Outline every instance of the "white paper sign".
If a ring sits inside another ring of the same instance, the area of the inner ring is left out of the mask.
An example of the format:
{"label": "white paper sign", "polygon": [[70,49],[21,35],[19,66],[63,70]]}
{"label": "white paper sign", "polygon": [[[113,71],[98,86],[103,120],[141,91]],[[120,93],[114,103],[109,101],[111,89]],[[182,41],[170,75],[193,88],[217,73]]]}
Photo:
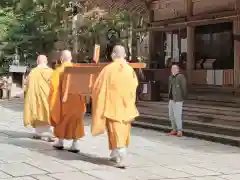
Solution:
{"label": "white paper sign", "polygon": [[143,88],[142,92],[143,94],[147,94],[148,90],[148,88],[147,84],[143,84]]}

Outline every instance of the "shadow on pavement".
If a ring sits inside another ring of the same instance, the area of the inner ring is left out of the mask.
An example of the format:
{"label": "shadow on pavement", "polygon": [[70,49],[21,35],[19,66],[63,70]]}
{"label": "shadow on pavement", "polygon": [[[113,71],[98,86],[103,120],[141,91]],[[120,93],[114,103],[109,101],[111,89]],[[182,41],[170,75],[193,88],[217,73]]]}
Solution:
{"label": "shadow on pavement", "polygon": [[98,157],[94,155],[80,152],[79,154],[82,156],[80,157],[84,157],[79,159],[86,162],[89,162],[93,164],[99,165],[112,166],[114,165],[109,161],[109,159],[108,158],[100,157]]}
{"label": "shadow on pavement", "polygon": [[7,137],[12,138],[18,138],[16,139],[23,138],[31,138],[34,134],[35,133],[27,132],[14,131],[8,130],[0,130],[0,133],[2,133],[6,135]]}
{"label": "shadow on pavement", "polygon": [[3,108],[12,110],[16,112],[23,112],[24,108],[24,103],[22,99],[14,99],[10,100],[1,100],[0,104],[0,108],[3,107]]}
{"label": "shadow on pavement", "polygon": [[53,148],[51,143],[39,140],[35,140],[31,138],[34,134],[33,133],[23,132],[10,131],[4,130],[6,131],[1,130],[0,133],[6,134],[7,135],[7,139],[1,139],[1,144],[9,144],[23,148],[25,148],[31,151],[33,151],[49,156],[56,158],[60,160],[78,160],[102,166],[113,166],[113,164],[105,157],[101,157],[94,155],[82,152],[76,154],[66,151],[68,150],[67,148],[63,150],[56,150]]}
{"label": "shadow on pavement", "polygon": [[[158,143],[164,146],[168,146],[172,148],[182,149],[184,151],[188,152],[188,150],[194,150],[194,151],[206,153],[206,152],[215,154],[224,153],[230,153],[234,152],[239,153],[240,149],[236,147],[229,148],[229,146],[211,142],[187,137],[180,138],[164,135],[165,134],[150,131],[148,136],[143,132],[144,130],[136,128],[133,128],[132,135],[132,139],[136,138],[143,143],[141,148],[147,148],[144,141],[149,141],[145,143],[153,142],[153,144]],[[27,132],[23,132],[7,130],[0,130],[0,134],[1,133],[7,136],[6,143],[36,151],[45,154],[47,153],[42,150],[54,150],[51,143],[46,142],[38,140],[33,140],[32,137],[35,133]],[[97,157],[93,155],[81,152],[81,153],[77,154],[85,158],[79,159],[84,161],[88,161],[92,163],[108,165],[109,163],[107,158]],[[60,159],[64,158],[64,156],[54,156]],[[60,153],[62,152],[67,153],[71,153],[66,151],[55,151]],[[89,118],[84,122],[89,125]],[[182,156],[185,152],[181,152]],[[151,151],[155,151],[152,148]]]}

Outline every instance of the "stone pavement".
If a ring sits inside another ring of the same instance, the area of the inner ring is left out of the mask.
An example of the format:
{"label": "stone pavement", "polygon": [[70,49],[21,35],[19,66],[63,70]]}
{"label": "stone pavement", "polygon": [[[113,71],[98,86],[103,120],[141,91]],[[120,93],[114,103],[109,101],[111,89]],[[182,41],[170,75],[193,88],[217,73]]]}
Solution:
{"label": "stone pavement", "polygon": [[73,154],[66,151],[56,151],[52,149],[51,144],[29,139],[32,131],[23,127],[23,103],[16,101],[10,103],[1,101],[0,106],[0,179],[21,180],[68,180],[66,179],[75,180],[79,179],[84,180],[165,180],[169,179],[176,180],[240,180],[240,149],[238,148],[185,137],[181,138],[171,137],[159,132],[135,128],[132,129],[132,142],[129,150],[128,163],[129,167],[125,170],[117,169],[109,166],[107,162],[108,150],[106,135],[95,137],[91,137],[88,124],[90,119],[86,117],[86,137],[81,140],[81,153],[77,154]]}

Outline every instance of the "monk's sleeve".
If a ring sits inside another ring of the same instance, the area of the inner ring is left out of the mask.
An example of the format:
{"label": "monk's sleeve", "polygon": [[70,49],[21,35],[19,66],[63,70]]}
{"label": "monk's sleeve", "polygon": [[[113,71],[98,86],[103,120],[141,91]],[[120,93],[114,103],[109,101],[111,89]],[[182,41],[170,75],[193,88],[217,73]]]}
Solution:
{"label": "monk's sleeve", "polygon": [[133,80],[135,87],[133,87],[132,96],[136,101],[136,94],[137,88],[139,85],[138,77],[137,76],[135,71],[133,69]]}
{"label": "monk's sleeve", "polygon": [[69,86],[71,82],[70,83],[71,79],[71,75],[69,74],[67,75],[66,75],[65,79],[66,77],[66,83],[64,85],[66,86],[62,89],[66,90],[62,93],[64,93],[63,97],[63,101],[66,102],[68,97],[69,91]]}
{"label": "monk's sleeve", "polygon": [[138,78],[135,71],[133,69],[133,79],[136,89],[138,87],[139,83]]}
{"label": "monk's sleeve", "polygon": [[34,96],[33,91],[34,88],[31,88],[30,85],[29,80],[30,82],[31,78],[33,72],[30,72],[29,76],[28,74],[28,83],[26,87],[25,87],[24,104],[24,126],[26,127],[32,124],[32,122],[31,124],[33,118],[32,115],[35,112],[32,112],[34,103],[32,102],[35,98],[35,94]]}
{"label": "monk's sleeve", "polygon": [[59,80],[59,74],[57,70],[55,70],[52,74],[52,76],[50,80],[50,85],[49,100],[50,118],[51,125],[54,126],[56,125],[60,117],[60,103]]}
{"label": "monk's sleeve", "polygon": [[[131,102],[134,98],[134,102],[136,98],[136,91],[139,83],[138,80],[137,76],[134,70],[132,69],[129,73],[128,77],[128,81],[131,83],[128,84],[128,88],[122,88],[121,91],[119,91],[121,98],[122,96],[123,103],[125,107],[125,108],[129,108],[127,107],[128,101]],[[129,93],[130,91],[130,95],[129,97]],[[119,88],[120,90],[120,87]]]}
{"label": "monk's sleeve", "polygon": [[103,134],[105,130],[106,118],[102,115],[104,115],[106,101],[107,87],[108,75],[107,70],[103,69],[103,70],[98,77],[95,82],[93,87],[92,94],[92,117],[91,132],[93,136],[100,135],[98,134]]}

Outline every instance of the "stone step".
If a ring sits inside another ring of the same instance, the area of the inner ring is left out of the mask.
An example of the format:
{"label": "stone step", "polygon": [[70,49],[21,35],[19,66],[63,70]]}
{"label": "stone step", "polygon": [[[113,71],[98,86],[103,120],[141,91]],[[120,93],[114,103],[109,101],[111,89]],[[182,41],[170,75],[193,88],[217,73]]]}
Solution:
{"label": "stone step", "polygon": [[[213,114],[201,112],[187,111],[183,111],[183,116],[196,116],[194,117],[202,118],[202,121],[211,121],[215,119],[224,120],[226,120],[238,122],[240,123],[240,116],[225,115],[219,114]],[[168,114],[168,110],[166,108],[164,112],[163,109],[162,109],[158,111],[152,111],[154,110],[143,108],[145,109],[139,108],[138,107],[139,112],[143,114],[145,114],[161,116],[165,114]]]}
{"label": "stone step", "polygon": [[[218,142],[240,146],[240,98],[233,98],[233,96],[222,96],[211,94],[213,95],[204,95],[206,94],[198,95],[190,95],[188,99],[184,103],[183,112],[184,126],[184,130],[185,134],[190,136],[197,137]],[[169,131],[170,129],[170,124],[168,112],[168,101],[167,94],[162,94],[162,101],[156,102],[145,101],[143,102],[139,101],[137,104],[141,116],[138,119],[134,124],[141,127]]]}
{"label": "stone step", "polygon": [[[188,119],[184,119],[184,125],[183,123],[184,128],[184,132],[186,130],[193,130],[201,132],[213,133],[216,134],[224,135],[236,137],[240,137],[240,127],[233,126],[227,125],[215,124],[213,123],[199,122],[192,120]],[[142,115],[136,119],[140,122],[155,124],[158,125],[162,125],[170,127],[170,121],[168,117],[160,116],[162,117],[151,115]]]}
{"label": "stone step", "polygon": [[[184,114],[196,114],[208,117],[210,117],[214,115],[217,115],[225,117],[226,116],[236,117],[240,117],[239,112],[224,111],[218,110],[219,111],[207,109],[199,109],[187,107],[184,107],[183,110]],[[159,107],[158,109],[154,109],[148,108],[138,107],[138,110],[141,112],[146,112],[152,113],[150,112],[162,114],[163,113],[168,113],[168,107]]]}
{"label": "stone step", "polygon": [[[194,137],[211,141],[221,143],[240,147],[240,137],[236,137],[224,135],[212,133],[203,132],[194,130],[193,130],[188,129],[184,130],[184,135],[187,136]],[[165,125],[161,125],[144,122],[139,121],[135,121],[131,124],[133,124],[133,126],[139,127],[147,129],[151,129],[159,131],[169,132],[170,131],[170,127]]]}
{"label": "stone step", "polygon": [[205,101],[201,100],[187,100],[184,102],[193,104],[195,103],[203,105],[219,106],[220,107],[229,107],[240,108],[240,103],[236,103],[224,102],[209,101],[211,100],[208,101],[204,100]]}
{"label": "stone step", "polygon": [[[227,108],[207,106],[202,106],[189,104],[185,104],[184,107],[183,114],[183,118],[184,120],[188,120],[195,121],[201,123],[210,123],[224,125],[229,125],[233,126],[240,127],[240,113],[238,108]],[[168,103],[166,102],[143,102],[145,103],[140,102],[142,103],[137,103],[138,109],[141,115],[152,115],[158,117],[163,117],[168,118]]]}
{"label": "stone step", "polygon": [[[193,100],[188,100],[184,101],[184,104],[203,106],[213,107],[222,108],[230,108],[228,109],[233,108],[238,109],[240,112],[240,103],[227,103],[219,102],[209,101]],[[157,103],[164,102],[164,103],[168,102],[168,99],[161,99],[161,101],[141,101],[139,102],[150,103]]]}
{"label": "stone step", "polygon": [[[224,107],[228,108],[226,107],[240,108],[240,101],[239,103],[237,102],[220,102],[212,100],[207,100],[209,101],[205,100],[189,99],[187,100],[185,100],[184,103],[189,104],[195,104],[205,106],[211,106]],[[145,102],[152,102],[156,103],[161,102],[167,102],[168,100],[168,98],[161,98],[161,100],[159,101],[142,101]]]}
{"label": "stone step", "polygon": [[209,86],[203,85],[194,85],[194,87],[191,87],[190,90],[192,92],[201,93],[205,93],[209,94],[210,93],[214,93],[228,95],[232,95],[237,92],[239,92],[238,88],[236,89],[232,87],[225,87],[213,86],[207,85]]}
{"label": "stone step", "polygon": [[[199,123],[211,123],[216,125],[231,126],[236,127],[240,127],[240,122],[238,121],[234,121],[230,119],[231,120],[221,119],[214,119],[202,116],[186,115],[184,115],[183,118],[184,121],[189,120]],[[168,113],[164,113],[160,115],[158,114],[152,114],[140,113],[141,116],[152,116],[150,115],[157,117],[166,118],[164,119],[169,119]]]}
{"label": "stone step", "polygon": [[[218,115],[218,118],[216,118],[216,115],[200,113],[186,112],[185,110],[183,114],[183,118],[184,120],[188,120],[195,121],[201,123],[210,123],[222,125],[229,125],[233,126],[240,127],[240,120],[238,116],[232,117],[233,116],[228,116]],[[163,117],[167,118],[169,117],[167,109],[165,112],[161,111],[158,112],[154,111],[149,111],[143,110],[140,108],[138,108],[140,113],[140,115],[149,116]]]}
{"label": "stone step", "polygon": [[[231,114],[231,116],[235,116],[240,117],[240,110],[239,108],[233,109],[235,108],[222,108],[204,107],[199,106],[195,105],[185,104],[183,106],[183,110],[186,112],[194,112],[208,114],[214,114],[230,116],[228,115]],[[142,105],[138,104],[138,108],[143,110],[149,110],[157,112],[167,112],[168,110],[168,103],[160,103],[156,105]]]}
{"label": "stone step", "polygon": [[[188,99],[184,102],[193,103],[195,103],[209,105],[214,105],[228,107],[226,106],[235,107],[240,107],[240,97],[238,96],[223,95],[207,94],[203,94],[199,93],[201,94],[192,94],[188,95]],[[161,97],[164,101],[168,100],[168,94],[166,93],[161,93]]]}
{"label": "stone step", "polygon": [[[193,103],[185,102],[183,103],[184,107],[197,108],[197,109],[210,110],[220,111],[235,112],[239,112],[240,114],[240,108],[236,107],[232,107],[230,106],[226,107],[220,106],[213,106],[208,104],[204,105],[205,104],[200,104],[199,101],[197,101]],[[168,107],[168,101],[154,102],[138,101],[137,104],[138,107],[146,107],[156,109],[160,109],[160,107]]]}

